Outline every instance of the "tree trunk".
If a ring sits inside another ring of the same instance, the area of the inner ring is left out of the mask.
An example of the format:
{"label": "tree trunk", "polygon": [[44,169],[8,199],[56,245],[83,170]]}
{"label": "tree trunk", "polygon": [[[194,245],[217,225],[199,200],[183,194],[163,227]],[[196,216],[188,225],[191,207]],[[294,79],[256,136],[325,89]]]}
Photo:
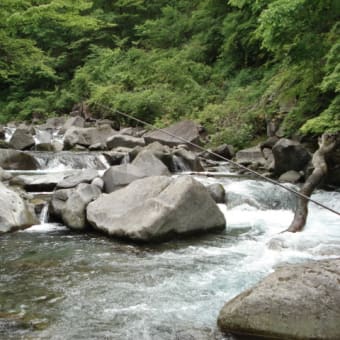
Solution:
{"label": "tree trunk", "polygon": [[[336,135],[328,134],[324,133],[319,140],[319,148],[314,154],[312,160],[312,164],[314,169],[310,176],[306,180],[299,192],[305,196],[310,197],[315,188],[319,185],[321,181],[326,175],[328,170],[326,161],[325,156],[332,151],[335,147],[337,143],[336,139]],[[286,231],[293,232],[293,233],[297,232],[302,231],[305,225],[308,213],[308,200],[299,196],[294,218],[290,226]]]}

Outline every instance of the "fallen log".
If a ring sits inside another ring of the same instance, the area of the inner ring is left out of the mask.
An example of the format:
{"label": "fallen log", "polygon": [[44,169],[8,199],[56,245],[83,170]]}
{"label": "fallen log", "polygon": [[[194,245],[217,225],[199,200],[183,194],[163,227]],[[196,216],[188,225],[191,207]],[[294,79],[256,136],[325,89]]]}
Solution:
{"label": "fallen log", "polygon": [[[313,170],[311,174],[306,180],[299,192],[306,197],[310,197],[315,188],[320,184],[323,178],[327,175],[328,169],[326,160],[326,156],[334,149],[337,143],[337,134],[332,134],[324,133],[319,139],[319,147],[317,151],[313,154],[312,162]],[[299,196],[295,213],[294,218],[290,226],[286,231],[295,233],[301,231],[304,227],[307,219],[308,211],[308,199],[303,197]]]}

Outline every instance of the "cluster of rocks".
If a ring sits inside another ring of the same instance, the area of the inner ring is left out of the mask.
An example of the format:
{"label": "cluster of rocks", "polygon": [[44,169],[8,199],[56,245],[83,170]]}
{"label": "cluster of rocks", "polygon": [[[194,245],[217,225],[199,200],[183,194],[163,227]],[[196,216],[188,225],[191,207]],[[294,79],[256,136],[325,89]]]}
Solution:
{"label": "cluster of rocks", "polygon": [[[0,233],[26,228],[39,222],[36,214],[45,202],[31,196],[30,192],[50,191],[49,200],[50,219],[59,221],[75,231],[85,231],[92,228],[113,237],[145,242],[161,240],[177,235],[223,229],[227,221],[216,203],[225,203],[225,194],[223,186],[217,184],[206,187],[189,176],[171,176],[182,169],[197,172],[211,169],[211,165],[223,159],[233,159],[238,163],[282,180],[296,183],[307,176],[311,153],[298,142],[275,136],[256,147],[235,152],[230,145],[222,145],[210,152],[199,152],[195,146],[200,144],[203,130],[196,124],[189,121],[181,122],[161,131],[147,132],[140,128],[114,129],[114,124],[107,120],[88,122],[77,116],[68,119],[54,118],[39,126],[17,126],[12,136],[8,139],[8,130],[12,127],[0,128]],[[228,302],[219,314],[218,325],[223,332],[236,334],[277,338],[308,339],[340,339],[338,323],[340,318],[339,301],[340,260],[336,259],[281,268],[254,287]],[[36,150],[58,155],[64,152],[83,152],[96,152],[103,156],[109,166],[102,174],[97,169],[73,170],[70,174],[60,173],[40,175],[20,174],[22,170],[34,171],[41,168],[41,164],[35,155]],[[340,186],[339,170],[340,158],[336,153],[330,160],[330,175],[327,182]],[[15,175],[1,169],[19,171]]]}
{"label": "cluster of rocks", "polygon": [[[34,151],[69,150],[73,151],[59,151],[58,155],[68,152],[75,156],[75,151],[100,152],[109,166],[102,175],[97,169],[72,170],[71,174],[60,173],[38,174],[17,174],[13,176],[3,172],[8,177],[3,180],[12,186],[30,192],[50,191],[50,218],[55,221],[59,221],[74,230],[85,230],[94,228],[112,236],[140,241],[152,241],[166,238],[172,235],[184,234],[225,228],[226,220],[215,202],[224,202],[224,188],[214,186],[207,188],[189,176],[171,177],[179,168],[194,171],[204,170],[197,153],[192,148],[190,143],[200,143],[201,130],[198,125],[190,121],[183,121],[162,131],[146,133],[137,128],[127,128],[116,132],[109,121],[99,121],[88,127],[82,117],[73,117],[64,122],[59,119],[50,119],[44,125],[36,126],[34,135],[30,135],[29,128],[18,127],[8,141],[8,148],[0,148],[0,167],[7,170],[37,170],[40,166]],[[3,228],[2,232],[26,227],[38,221],[32,219],[27,221]],[[40,135],[50,134],[49,147],[47,139],[40,143]],[[64,133],[63,138],[56,141],[51,138],[60,132]],[[26,198],[24,208],[32,212],[32,207]],[[41,209],[41,200],[38,204],[37,212]],[[56,148],[57,143],[61,144]]]}

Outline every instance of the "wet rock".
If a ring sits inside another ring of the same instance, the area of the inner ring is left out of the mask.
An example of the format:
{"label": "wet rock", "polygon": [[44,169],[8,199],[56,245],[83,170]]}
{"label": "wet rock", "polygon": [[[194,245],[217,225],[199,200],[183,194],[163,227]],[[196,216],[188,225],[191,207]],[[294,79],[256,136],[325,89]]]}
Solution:
{"label": "wet rock", "polygon": [[225,203],[226,201],[225,199],[226,195],[224,187],[221,184],[217,183],[213,183],[215,184],[208,185],[207,188],[208,191],[216,203]]}
{"label": "wet rock", "polygon": [[172,125],[167,128],[155,131],[149,132],[143,135],[146,143],[149,144],[156,141],[162,144],[167,145],[171,147],[182,144],[186,144],[190,149],[193,148],[190,144],[186,143],[186,141],[196,144],[200,144],[200,135],[202,128],[201,126],[192,121],[186,120]]}
{"label": "wet rock", "polygon": [[24,229],[38,223],[38,221],[33,211],[33,207],[23,200],[18,193],[10,189],[0,182],[0,234],[13,231],[20,229]]}
{"label": "wet rock", "polygon": [[308,164],[311,159],[311,156],[305,148],[298,142],[283,138],[278,141],[274,146],[272,150],[274,157],[274,171],[276,175],[280,175],[287,171],[292,170],[299,171],[304,169]]}
{"label": "wet rock", "polygon": [[62,128],[62,131],[66,131],[70,128],[73,127],[77,127],[84,128],[85,124],[85,120],[83,117],[79,116],[75,116],[68,119],[67,120],[64,124]]}
{"label": "wet rock", "polygon": [[47,151],[52,152],[56,151],[55,146],[53,144],[49,143],[40,143],[35,145],[35,150],[38,151]]}
{"label": "wet rock", "polygon": [[91,183],[91,185],[95,185],[96,186],[102,191],[104,188],[104,182],[102,178],[98,177],[97,177],[93,179]]}
{"label": "wet rock", "polygon": [[99,143],[105,144],[107,139],[114,135],[118,133],[107,125],[102,125],[104,126],[96,127],[83,128],[77,127],[72,127],[67,130],[65,134],[64,141],[64,145],[65,149],[70,149],[77,145],[88,147],[91,145]]}
{"label": "wet rock", "polygon": [[75,189],[71,188],[72,189],[64,189],[56,190],[52,195],[49,207],[49,211],[51,219],[57,221],[61,221],[62,223],[62,211],[65,206],[68,199]]}
{"label": "wet rock", "polygon": [[8,173],[0,167],[0,182],[8,181],[11,180],[12,176],[12,175]]}
{"label": "wet rock", "polygon": [[340,291],[339,287],[340,273],[340,258],[330,260],[316,261],[303,264],[283,266],[267,277],[254,287],[242,293],[227,303],[221,311],[218,320],[219,327],[225,332],[270,338],[295,339],[340,339],[340,333],[339,323],[340,317]]}
{"label": "wet rock", "polygon": [[264,165],[266,164],[266,160],[264,159],[263,155],[259,146],[254,146],[256,147],[253,147],[241,150],[236,153],[236,162],[243,165],[247,166],[251,164],[257,164]]}
{"label": "wet rock", "polygon": [[70,175],[65,176],[57,185],[58,190],[59,189],[63,189],[75,187],[79,184],[82,183],[91,183],[92,180],[98,176],[98,171],[94,169],[86,169],[81,171],[76,171],[76,172]]}
{"label": "wet rock", "polygon": [[144,172],[144,177],[151,176],[157,176],[166,175],[164,176],[170,175],[170,173],[168,169],[163,162],[158,159],[153,153],[147,150],[140,152],[134,160],[133,159],[132,165],[136,167],[141,170],[143,174]]}
{"label": "wet rock", "polygon": [[127,135],[137,137],[142,137],[146,132],[146,130],[141,127],[128,127],[120,129],[119,133],[125,135]]}
{"label": "wet rock", "polygon": [[35,158],[31,155],[21,151],[6,149],[0,149],[0,167],[7,170],[36,170],[39,168],[39,164]]}
{"label": "wet rock", "polygon": [[297,183],[301,181],[303,177],[303,173],[292,170],[291,170],[284,173],[279,177],[279,182]]}
{"label": "wet rock", "polygon": [[[201,154],[201,155],[203,158],[212,160],[217,161],[223,161],[223,158],[230,159],[231,159],[234,157],[235,153],[233,146],[225,144],[223,144],[211,150],[208,150],[211,152],[206,151]],[[220,157],[216,156],[218,155],[222,157]]]}
{"label": "wet rock", "polygon": [[4,127],[2,126],[0,126],[0,140],[4,140],[6,137],[6,131]]}
{"label": "wet rock", "polygon": [[84,183],[80,183],[76,188],[69,196],[61,210],[61,215],[62,219],[66,226],[72,229],[77,230],[81,230],[85,229],[88,225],[86,218],[86,208],[89,203],[94,200],[98,198],[101,193],[101,191],[97,186]]}
{"label": "wet rock", "polygon": [[102,178],[104,182],[104,190],[106,193],[110,193],[125,186],[129,184],[137,179],[140,179],[146,177],[142,170],[135,166],[131,164],[121,164],[123,165],[114,166],[110,167],[104,174]]}
{"label": "wet rock", "polygon": [[10,146],[14,149],[19,150],[25,150],[29,149],[36,144],[35,143],[33,136],[28,132],[24,129],[18,129],[20,128],[16,129],[11,138],[9,142]]}
{"label": "wet rock", "polygon": [[111,236],[121,237],[141,241],[151,241],[166,238],[173,234],[182,234],[206,231],[214,229],[222,229],[226,226],[224,216],[204,186],[189,176],[180,177],[176,179],[162,176],[156,176],[135,181],[127,187],[107,195],[103,194],[96,200],[87,206],[87,220],[96,228]]}
{"label": "wet rock", "polygon": [[175,150],[173,153],[174,158],[173,161],[178,163],[174,166],[175,170],[182,171],[193,171],[197,172],[204,171],[204,169],[200,162],[199,158],[198,157],[194,152],[182,148]]}
{"label": "wet rock", "polygon": [[143,138],[139,138],[131,136],[119,134],[120,135],[115,135],[107,139],[106,143],[108,149],[113,149],[118,147],[122,147],[133,148],[136,146],[144,146],[145,142]]}
{"label": "wet rock", "polygon": [[44,192],[53,191],[59,182],[63,179],[64,175],[59,173],[54,174],[36,175],[20,175],[13,178],[10,183],[13,185],[19,185],[24,189],[29,192]]}
{"label": "wet rock", "polygon": [[104,143],[96,143],[94,144],[93,144],[89,146],[89,150],[94,151],[106,150],[107,148],[106,144]]}

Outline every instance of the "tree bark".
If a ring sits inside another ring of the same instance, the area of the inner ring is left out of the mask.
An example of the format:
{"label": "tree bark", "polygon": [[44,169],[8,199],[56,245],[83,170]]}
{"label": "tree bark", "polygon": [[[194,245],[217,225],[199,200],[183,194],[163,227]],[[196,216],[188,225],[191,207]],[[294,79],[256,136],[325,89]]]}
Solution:
{"label": "tree bark", "polygon": [[[319,140],[319,148],[314,154],[312,160],[312,165],[314,169],[301,188],[299,192],[305,196],[310,197],[315,188],[319,185],[322,179],[327,175],[328,169],[325,157],[334,149],[337,143],[336,135],[324,133]],[[308,199],[299,197],[293,221],[289,227],[286,231],[295,233],[296,232],[302,231],[305,225],[308,213]]]}

